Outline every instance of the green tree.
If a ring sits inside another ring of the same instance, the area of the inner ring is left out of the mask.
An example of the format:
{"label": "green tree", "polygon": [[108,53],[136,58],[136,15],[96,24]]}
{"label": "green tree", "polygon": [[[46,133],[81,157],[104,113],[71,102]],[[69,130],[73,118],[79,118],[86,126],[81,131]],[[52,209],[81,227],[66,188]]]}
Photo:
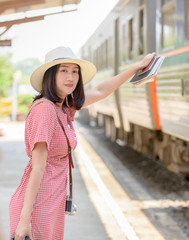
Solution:
{"label": "green tree", "polygon": [[29,80],[30,76],[34,70],[42,64],[40,61],[40,60],[33,58],[27,58],[29,59],[25,59],[20,61],[16,64],[16,69],[20,71],[21,71],[21,79],[19,79],[19,83],[24,84],[29,84]]}
{"label": "green tree", "polygon": [[11,59],[11,55],[10,54],[6,54],[8,55],[0,56],[0,97],[6,97],[8,92],[7,91],[8,89],[11,85],[13,80],[14,68],[10,60]]}
{"label": "green tree", "polygon": [[[18,85],[26,84],[30,85],[29,80],[31,75],[34,70],[42,64],[38,59],[34,58],[27,58],[16,63],[15,67],[19,74],[18,81]],[[18,94],[18,113],[21,114],[26,114],[28,111],[28,104],[32,102],[33,100],[33,96],[27,93],[23,94]]]}
{"label": "green tree", "polygon": [[21,114],[26,114],[28,111],[28,106],[33,100],[33,96],[29,94],[18,94],[18,99],[17,97],[18,101],[18,113]]}

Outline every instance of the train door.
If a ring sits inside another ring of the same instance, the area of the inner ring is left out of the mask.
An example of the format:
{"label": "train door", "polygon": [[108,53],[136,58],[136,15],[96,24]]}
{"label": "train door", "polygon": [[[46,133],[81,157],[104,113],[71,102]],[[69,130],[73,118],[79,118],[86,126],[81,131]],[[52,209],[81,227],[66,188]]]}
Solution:
{"label": "train door", "polygon": [[[118,18],[115,20],[114,39],[115,37],[114,41],[115,45],[114,46],[114,75],[117,75],[119,72],[119,65],[120,59],[119,52],[120,54],[119,43],[119,18]],[[118,138],[122,140],[124,140],[124,130],[123,119],[121,111],[119,95],[119,89],[117,89],[114,93],[115,97],[116,107],[118,112],[120,124],[120,128],[118,134]]]}

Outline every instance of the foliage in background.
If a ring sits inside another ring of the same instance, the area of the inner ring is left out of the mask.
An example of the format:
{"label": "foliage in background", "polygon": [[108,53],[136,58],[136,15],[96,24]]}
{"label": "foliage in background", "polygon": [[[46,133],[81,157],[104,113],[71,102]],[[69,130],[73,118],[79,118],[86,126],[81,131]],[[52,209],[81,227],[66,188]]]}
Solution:
{"label": "foliage in background", "polygon": [[18,108],[17,110],[18,114],[26,114],[28,111],[28,106],[33,100],[33,96],[29,94],[18,94],[17,98],[18,102]]}
{"label": "foliage in background", "polygon": [[33,71],[42,64],[40,60],[33,58],[29,58],[18,62],[16,65],[16,69],[20,71],[21,73],[21,77],[18,82],[20,83],[18,84],[29,84],[29,79]]}
{"label": "foliage in background", "polygon": [[[0,100],[2,97],[1,109],[0,114],[0,116],[3,109],[3,115],[6,109],[8,109],[7,111],[11,114],[11,107],[7,108],[6,107],[6,103],[5,105],[4,101],[6,97],[12,98],[12,92],[11,90],[13,82],[14,79],[17,78],[18,90],[20,85],[30,84],[29,81],[31,73],[39,66],[41,65],[41,62],[37,59],[30,58],[20,61],[16,64],[11,62],[11,53],[9,53],[5,55],[0,55]],[[26,114],[28,110],[28,106],[33,100],[33,95],[31,95],[31,91],[26,88],[26,90],[23,95],[18,93],[17,100],[18,98],[18,104],[17,113],[20,114]]]}
{"label": "foliage in background", "polygon": [[10,60],[12,55],[8,54],[4,56],[0,56],[0,97],[6,97],[8,94],[8,88],[11,87],[13,79],[14,71],[14,67]]}
{"label": "foliage in background", "polygon": [[11,61],[11,53],[9,53],[5,55],[0,55],[0,97],[7,97],[8,95],[8,91],[12,86],[13,81],[15,76],[14,77],[15,72],[21,72],[20,77],[18,80],[18,84],[29,84],[29,79],[31,74],[37,67],[41,65],[41,61],[37,59],[31,58],[26,59],[18,62],[19,63],[13,64]]}

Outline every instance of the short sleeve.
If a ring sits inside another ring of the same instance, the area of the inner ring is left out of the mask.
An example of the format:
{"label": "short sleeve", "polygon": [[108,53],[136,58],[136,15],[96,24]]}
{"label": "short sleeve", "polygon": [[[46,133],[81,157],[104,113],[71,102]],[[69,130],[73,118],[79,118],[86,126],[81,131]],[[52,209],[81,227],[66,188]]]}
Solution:
{"label": "short sleeve", "polygon": [[53,137],[54,132],[57,121],[57,116],[54,108],[51,103],[46,102],[42,102],[35,106],[31,111],[28,116],[26,124],[27,124],[27,135],[29,147],[31,151],[32,151],[34,147],[37,142],[46,142],[47,144],[48,149],[49,151],[51,141]]}

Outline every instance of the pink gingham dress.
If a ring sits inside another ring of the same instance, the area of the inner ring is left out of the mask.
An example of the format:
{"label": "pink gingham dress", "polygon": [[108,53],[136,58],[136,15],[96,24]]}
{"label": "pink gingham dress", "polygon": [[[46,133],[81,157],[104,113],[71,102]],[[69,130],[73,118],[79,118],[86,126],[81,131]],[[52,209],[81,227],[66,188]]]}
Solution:
{"label": "pink gingham dress", "polygon": [[[65,206],[67,191],[67,176],[69,165],[67,142],[64,134],[57,117],[54,107],[49,102],[42,102],[35,106],[31,111],[26,121],[25,130],[25,138],[26,152],[30,159],[26,167],[20,184],[16,191],[11,198],[9,209],[10,213],[10,237],[14,233],[18,224],[23,204],[26,187],[30,176],[32,159],[31,160],[32,153],[35,143],[40,142],[47,142],[48,154],[46,167],[34,205],[31,217],[31,224],[33,240],[62,240],[64,236],[65,214]],[[77,142],[75,132],[72,123],[75,112],[76,111],[66,107],[62,109],[56,106],[63,125],[70,142],[70,144],[73,150],[75,149]]]}

